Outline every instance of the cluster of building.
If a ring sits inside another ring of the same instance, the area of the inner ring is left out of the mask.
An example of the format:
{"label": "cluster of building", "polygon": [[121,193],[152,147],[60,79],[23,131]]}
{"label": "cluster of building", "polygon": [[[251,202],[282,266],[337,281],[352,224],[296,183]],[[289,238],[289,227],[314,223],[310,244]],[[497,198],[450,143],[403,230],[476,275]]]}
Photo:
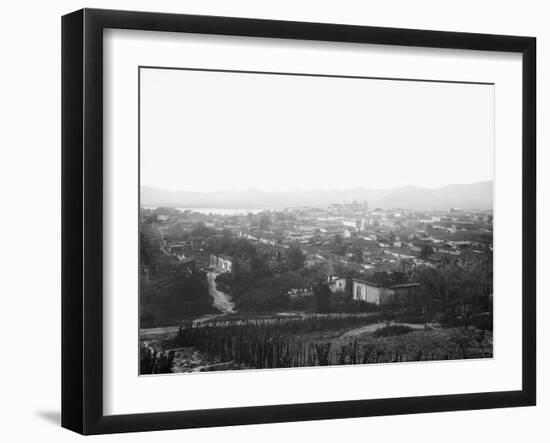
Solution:
{"label": "cluster of building", "polygon": [[307,255],[306,266],[314,266],[325,261],[336,261],[353,266],[358,264],[354,258],[358,247],[363,254],[359,264],[363,270],[390,270],[398,266],[401,261],[407,260],[416,265],[433,263],[446,257],[459,257],[467,251],[481,255],[492,250],[492,211],[468,211],[453,209],[446,211],[434,211],[384,210],[377,208],[369,212],[366,204],[353,203],[348,205],[338,204],[325,209],[317,208],[297,208],[285,210],[282,217],[273,217],[273,222],[267,227],[261,228],[247,221],[232,228],[235,235],[261,245],[283,249],[298,245]]}
{"label": "cluster of building", "polygon": [[[304,267],[311,268],[324,264],[340,264],[359,273],[396,270],[405,263],[411,266],[437,266],[438,262],[449,259],[458,260],[466,254],[492,254],[492,211],[451,209],[446,211],[417,211],[398,209],[369,209],[366,202],[332,204],[325,208],[312,207],[296,208],[275,211],[267,210],[259,214],[223,215],[174,210],[166,214],[157,214],[152,210],[145,210],[141,213],[159,232],[160,246],[164,253],[180,262],[195,265],[194,261],[197,256],[202,266],[213,268],[221,272],[230,272],[233,268],[233,258],[217,254],[209,246],[212,241],[229,236],[245,240],[275,254],[280,254],[292,247],[299,247],[306,256]],[[342,277],[331,277],[329,283],[333,292],[347,292],[355,299],[377,304],[383,304],[412,298],[418,290],[418,285],[413,284],[384,287],[361,279]],[[299,296],[303,291],[297,290],[292,296]],[[174,238],[173,232],[179,233],[181,238]]]}

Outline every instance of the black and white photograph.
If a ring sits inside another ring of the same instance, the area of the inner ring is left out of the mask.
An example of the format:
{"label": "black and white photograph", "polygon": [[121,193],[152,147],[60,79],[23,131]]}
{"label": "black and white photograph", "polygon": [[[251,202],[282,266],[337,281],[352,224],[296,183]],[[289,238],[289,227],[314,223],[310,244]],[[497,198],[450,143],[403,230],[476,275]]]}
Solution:
{"label": "black and white photograph", "polygon": [[435,0],[363,2],[217,0],[201,1],[87,0],[32,1],[3,3],[2,136],[2,328],[5,350],[1,377],[2,441],[73,443],[91,435],[94,442],[335,443],[343,438],[388,443],[541,442],[548,433],[550,385],[543,380],[550,367],[550,324],[544,315],[550,284],[550,237],[544,227],[550,225],[550,157],[542,152],[550,115],[550,87],[543,87],[550,71],[550,30],[544,2],[464,1],[450,8]]}
{"label": "black and white photograph", "polygon": [[236,71],[166,66],[138,66],[139,215],[139,375],[354,365],[419,363],[493,358],[493,298],[493,239],[493,199],[495,156],[495,87],[494,83],[349,76],[301,72]]}

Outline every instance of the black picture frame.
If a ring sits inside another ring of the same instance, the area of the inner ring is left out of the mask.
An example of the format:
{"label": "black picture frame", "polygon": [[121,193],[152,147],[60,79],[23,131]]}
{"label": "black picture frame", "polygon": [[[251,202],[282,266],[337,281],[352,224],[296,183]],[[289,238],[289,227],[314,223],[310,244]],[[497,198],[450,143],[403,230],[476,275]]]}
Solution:
{"label": "black picture frame", "polygon": [[[83,434],[95,434],[340,418],[525,406],[536,405],[536,121],[536,38],[525,37],[432,31],[191,15],[83,9],[64,16],[62,20],[62,426]],[[522,236],[522,390],[493,392],[299,404],[291,404],[107,416],[103,412],[102,274],[103,260],[103,87],[103,30],[109,28],[308,40],[509,52],[522,54],[523,77],[522,84],[523,231]]]}

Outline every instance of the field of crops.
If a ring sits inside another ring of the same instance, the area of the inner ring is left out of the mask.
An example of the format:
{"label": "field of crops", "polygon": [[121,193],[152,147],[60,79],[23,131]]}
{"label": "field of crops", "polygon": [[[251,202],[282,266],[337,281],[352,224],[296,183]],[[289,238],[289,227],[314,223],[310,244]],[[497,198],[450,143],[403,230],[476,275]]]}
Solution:
{"label": "field of crops", "polygon": [[492,332],[474,328],[447,328],[389,323],[379,315],[370,316],[318,317],[299,319],[278,319],[270,321],[254,321],[224,324],[190,324],[180,327],[176,335],[162,344],[165,349],[173,348],[194,349],[218,365],[225,362],[234,364],[233,369],[250,368],[279,368],[420,361],[492,357]]}

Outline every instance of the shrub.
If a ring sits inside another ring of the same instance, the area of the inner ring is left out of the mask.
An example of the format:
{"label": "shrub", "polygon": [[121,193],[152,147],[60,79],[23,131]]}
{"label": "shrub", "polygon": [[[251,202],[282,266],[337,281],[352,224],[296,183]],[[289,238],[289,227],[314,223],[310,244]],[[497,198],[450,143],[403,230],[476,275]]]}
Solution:
{"label": "shrub", "polygon": [[349,294],[343,294],[337,293],[332,295],[331,300],[331,312],[342,313],[355,313],[378,312],[381,310],[379,306],[375,304],[366,302],[361,300],[353,300]]}
{"label": "shrub", "polygon": [[386,337],[391,336],[402,335],[410,332],[414,330],[414,329],[408,326],[404,325],[391,325],[379,329],[374,332],[374,336],[378,338],[379,337]]}
{"label": "shrub", "polygon": [[429,320],[427,316],[422,314],[416,314],[410,313],[408,314],[404,314],[398,317],[398,321],[401,323],[422,324],[426,323]]}
{"label": "shrub", "polygon": [[473,315],[470,320],[471,325],[472,325],[479,329],[489,330],[493,331],[493,318],[491,314],[487,312],[485,313],[481,313]]}

